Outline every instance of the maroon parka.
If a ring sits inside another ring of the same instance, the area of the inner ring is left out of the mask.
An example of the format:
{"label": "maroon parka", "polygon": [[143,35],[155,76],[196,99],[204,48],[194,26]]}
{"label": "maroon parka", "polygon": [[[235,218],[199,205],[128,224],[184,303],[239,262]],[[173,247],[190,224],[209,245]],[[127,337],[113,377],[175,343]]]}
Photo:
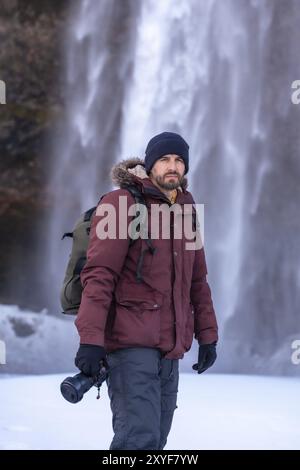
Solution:
{"label": "maroon parka", "polygon": [[[162,238],[163,222],[159,225],[157,238],[152,238],[152,244],[155,249],[154,255],[150,250],[145,239],[139,238],[130,246],[129,237],[119,236],[120,230],[119,212],[123,210],[121,224],[127,226],[135,217],[127,214],[124,219],[124,200],[128,208],[136,201],[124,187],[129,184],[135,184],[143,194],[148,206],[148,230],[151,234],[151,205],[171,205],[166,196],[153,184],[144,171],[142,160],[135,158],[120,162],[112,168],[113,182],[121,188],[108,193],[101,199],[100,204],[110,204],[115,208],[117,238],[98,239],[97,225],[107,214],[95,215],[92,222],[86,263],[81,274],[83,290],[81,305],[75,322],[82,344],[92,344],[104,346],[108,352],[125,347],[158,347],[168,359],[180,359],[189,350],[194,336],[202,344],[211,343],[218,340],[217,325],[210,289],[206,278],[207,270],[203,245],[200,249],[186,250],[186,237],[174,238],[174,227],[178,224],[183,224],[183,217],[192,217],[187,212],[171,213],[170,221],[170,237]],[[194,202],[191,194],[186,189],[187,183],[186,176],[176,198],[176,204],[191,206]],[[137,279],[137,268],[143,250],[143,259],[140,271],[142,279],[139,283]],[[121,206],[119,196],[123,196]]]}

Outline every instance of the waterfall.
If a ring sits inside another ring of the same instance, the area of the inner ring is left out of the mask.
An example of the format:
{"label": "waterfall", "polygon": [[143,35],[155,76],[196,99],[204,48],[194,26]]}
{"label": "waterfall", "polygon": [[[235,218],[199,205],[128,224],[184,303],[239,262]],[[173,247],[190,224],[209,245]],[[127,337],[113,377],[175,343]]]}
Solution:
{"label": "waterfall", "polygon": [[75,3],[75,7],[71,14],[64,44],[66,87],[64,91],[66,107],[63,121],[60,125],[59,137],[54,150],[55,156],[51,171],[51,192],[54,198],[53,205],[54,209],[47,232],[49,238],[47,258],[47,274],[51,288],[45,293],[50,310],[58,313],[61,309],[59,303],[59,293],[70,248],[69,240],[61,241],[62,233],[71,230],[80,214],[96,204],[102,194],[111,189],[109,174],[110,168],[120,153],[120,135],[123,116],[123,103],[127,85],[131,81],[132,67],[132,56],[136,43],[135,34],[138,15],[136,2],[113,0],[102,0],[98,2],[90,0]]}
{"label": "waterfall", "polygon": [[[300,13],[296,1],[290,0],[288,9],[281,2],[269,0],[149,0],[135,1],[103,0],[99,2],[84,0],[74,9],[65,43],[67,84],[65,123],[50,181],[55,191],[56,203],[50,227],[49,258],[51,281],[57,293],[62,279],[68,248],[60,240],[61,233],[69,230],[78,215],[96,203],[100,195],[110,189],[109,170],[114,161],[131,156],[143,156],[146,143],[154,134],[167,130],[181,133],[190,146],[189,188],[197,202],[205,204],[205,242],[209,281],[221,330],[221,339],[236,340],[249,355],[271,353],[297,328],[296,313],[299,297],[299,255],[294,234],[299,225],[296,199],[299,203],[299,164],[295,154],[299,138],[295,126],[296,107],[290,104],[290,86],[292,81],[300,77],[299,67],[296,63]],[[284,254],[286,236],[289,241],[289,252]],[[293,221],[293,229],[286,226],[291,217]]]}

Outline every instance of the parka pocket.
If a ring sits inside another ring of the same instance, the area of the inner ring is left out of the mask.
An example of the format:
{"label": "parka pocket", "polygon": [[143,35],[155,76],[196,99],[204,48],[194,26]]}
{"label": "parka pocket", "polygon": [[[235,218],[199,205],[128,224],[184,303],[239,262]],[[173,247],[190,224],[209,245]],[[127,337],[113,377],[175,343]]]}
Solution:
{"label": "parka pocket", "polygon": [[145,310],[158,310],[161,306],[161,304],[156,302],[154,298],[150,300],[140,300],[136,299],[124,298],[121,297],[117,302],[119,305],[130,308],[130,309],[139,311],[141,313]]}
{"label": "parka pocket", "polygon": [[116,314],[112,333],[114,340],[123,345],[139,346],[144,347],[154,347],[158,345],[160,340],[160,315],[163,299],[163,295],[156,291],[152,290],[148,292],[144,292],[144,298],[137,292],[135,297],[129,288],[126,292],[125,284],[120,291],[117,289],[115,294],[116,304]]}

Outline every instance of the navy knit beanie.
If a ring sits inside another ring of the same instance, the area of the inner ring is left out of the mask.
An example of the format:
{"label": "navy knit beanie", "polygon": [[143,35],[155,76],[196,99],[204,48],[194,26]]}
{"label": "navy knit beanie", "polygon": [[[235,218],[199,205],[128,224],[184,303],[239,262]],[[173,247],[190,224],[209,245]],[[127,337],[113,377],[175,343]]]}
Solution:
{"label": "navy knit beanie", "polygon": [[163,132],[153,137],[149,142],[146,148],[145,155],[145,168],[148,175],[152,167],[156,161],[163,156],[169,154],[175,154],[179,156],[184,160],[185,166],[185,175],[188,171],[189,167],[189,146],[187,143],[179,134],[171,132]]}

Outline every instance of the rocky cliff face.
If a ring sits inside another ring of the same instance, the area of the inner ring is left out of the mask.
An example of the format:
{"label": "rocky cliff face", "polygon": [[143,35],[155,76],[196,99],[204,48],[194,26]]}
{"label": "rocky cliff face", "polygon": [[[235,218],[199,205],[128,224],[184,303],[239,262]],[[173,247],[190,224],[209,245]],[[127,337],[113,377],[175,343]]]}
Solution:
{"label": "rocky cliff face", "polygon": [[[37,294],[39,290],[39,281],[33,271],[44,260],[35,258],[40,251],[36,249],[37,239],[36,234],[51,205],[51,196],[47,188],[47,163],[51,150],[46,146],[47,136],[55,131],[63,108],[62,83],[57,80],[64,75],[60,71],[62,66],[61,51],[62,30],[65,26],[69,4],[67,1],[2,0],[0,12],[0,79],[6,83],[6,104],[0,105],[0,291],[0,303],[14,303],[38,309],[42,303]],[[28,292],[31,285],[32,292]]]}

